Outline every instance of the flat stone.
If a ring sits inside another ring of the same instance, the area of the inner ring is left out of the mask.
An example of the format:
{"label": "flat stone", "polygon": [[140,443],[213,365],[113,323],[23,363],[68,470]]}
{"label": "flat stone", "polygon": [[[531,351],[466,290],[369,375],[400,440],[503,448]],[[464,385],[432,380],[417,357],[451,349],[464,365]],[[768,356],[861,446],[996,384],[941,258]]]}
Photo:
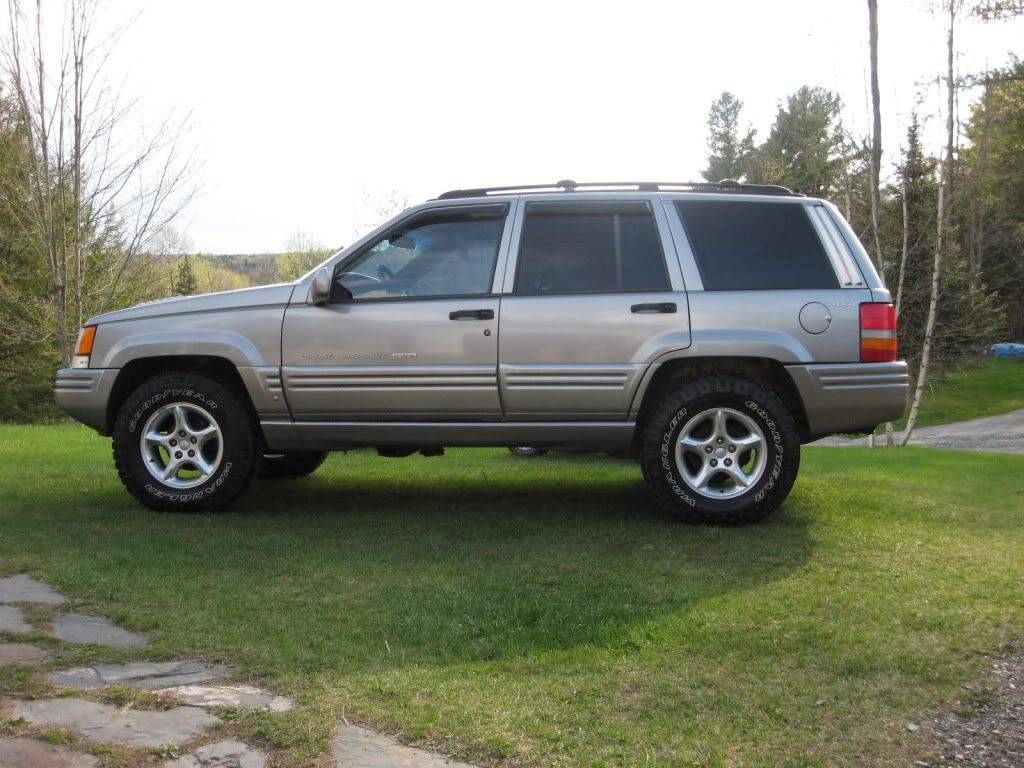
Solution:
{"label": "flat stone", "polygon": [[58,616],[54,623],[53,636],[70,643],[105,645],[115,647],[121,647],[142,645],[146,643],[146,637],[118,627],[104,617],[71,613]]}
{"label": "flat stone", "polygon": [[0,631],[16,633],[28,633],[33,631],[33,628],[25,621],[24,616],[20,608],[8,605],[0,605]]}
{"label": "flat stone", "polygon": [[444,756],[404,745],[395,738],[360,727],[342,724],[339,728],[333,744],[337,768],[474,768],[468,764],[452,761]]}
{"label": "flat stone", "polygon": [[183,662],[142,662],[123,664],[106,664],[75,668],[54,672],[47,676],[48,681],[55,685],[79,689],[90,689],[113,685],[125,686],[145,690],[152,690],[174,686],[197,685],[224,677],[228,671],[226,666],[187,661]]}
{"label": "flat stone", "polygon": [[69,750],[65,748],[33,739],[19,738],[0,739],[0,765],[4,768],[92,768],[98,764],[98,759],[94,756]]}
{"label": "flat stone", "polygon": [[0,603],[12,603],[19,602],[53,604],[65,603],[66,598],[54,590],[48,585],[32,578],[25,573],[13,576],[0,578]]}
{"label": "flat stone", "polygon": [[201,734],[220,721],[200,708],[180,707],[164,711],[133,710],[123,711],[114,706],[73,698],[61,698],[18,702],[15,708],[15,718],[24,718],[29,723],[69,729],[92,741],[147,747],[181,744]]}
{"label": "flat stone", "polygon": [[224,741],[206,745],[194,752],[172,761],[164,763],[164,768],[265,768],[266,758],[264,753],[254,749],[241,742],[235,741]]}
{"label": "flat stone", "polygon": [[23,643],[0,643],[0,666],[9,664],[24,665],[32,665],[44,661],[50,655],[45,651],[35,646]]}
{"label": "flat stone", "polygon": [[175,695],[189,706],[208,707],[227,707],[245,709],[256,709],[274,712],[285,712],[294,708],[294,704],[290,699],[273,694],[257,687],[244,685],[186,685],[160,689],[154,692]]}

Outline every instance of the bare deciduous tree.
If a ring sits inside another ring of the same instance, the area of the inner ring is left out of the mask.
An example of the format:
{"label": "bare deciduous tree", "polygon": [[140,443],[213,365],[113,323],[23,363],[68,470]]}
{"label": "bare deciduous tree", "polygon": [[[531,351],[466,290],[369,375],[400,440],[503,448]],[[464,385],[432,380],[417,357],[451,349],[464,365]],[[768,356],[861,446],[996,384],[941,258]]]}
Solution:
{"label": "bare deciduous tree", "polygon": [[354,223],[354,232],[355,238],[361,237],[403,210],[409,207],[411,203],[407,193],[393,188],[382,192],[373,191],[363,186]]}
{"label": "bare deciduous tree", "polygon": [[9,33],[1,51],[3,86],[12,94],[25,139],[29,168],[23,187],[0,199],[32,234],[32,246],[46,264],[54,310],[56,346],[65,364],[70,362],[72,338],[89,313],[106,310],[115,299],[135,257],[143,250],[151,237],[178,215],[194,194],[192,157],[181,150],[187,120],[169,116],[151,132],[140,129],[135,102],[121,98],[104,80],[104,69],[121,32],[100,33],[99,0],[67,0],[52,22],[45,12],[53,7],[36,1],[27,11],[19,0],[9,0]]}
{"label": "bare deciduous tree", "polygon": [[[878,15],[877,0],[868,0],[869,22],[870,77],[872,116],[872,132],[869,167],[870,214],[876,262],[883,286],[885,285],[885,257],[881,242],[880,224],[881,208],[880,178],[881,162],[881,118],[878,61]],[[887,422],[885,426],[886,444],[890,446],[894,444],[894,435],[892,422]]]}
{"label": "bare deciduous tree", "polygon": [[915,391],[902,443],[907,444],[915,426],[927,380],[930,357],[934,335],[941,282],[942,260],[951,216],[951,187],[953,174],[955,131],[955,102],[957,85],[954,76],[955,44],[954,34],[957,16],[961,6],[961,0],[946,0],[945,7],[948,19],[947,42],[946,102],[946,141],[938,188],[936,218],[936,237],[929,306]]}

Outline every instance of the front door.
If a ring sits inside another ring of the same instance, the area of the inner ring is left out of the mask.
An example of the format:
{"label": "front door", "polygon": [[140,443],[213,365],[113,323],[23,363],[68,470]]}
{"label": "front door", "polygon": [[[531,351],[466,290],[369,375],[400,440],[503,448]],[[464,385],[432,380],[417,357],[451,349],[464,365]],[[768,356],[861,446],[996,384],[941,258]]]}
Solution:
{"label": "front door", "polygon": [[402,221],[395,229],[339,263],[334,274],[331,301],[324,306],[295,304],[286,311],[282,340],[283,383],[290,410],[297,420],[371,420],[496,419],[502,416],[497,383],[497,355],[499,299],[493,292],[493,279],[508,210],[506,203],[431,209]]}

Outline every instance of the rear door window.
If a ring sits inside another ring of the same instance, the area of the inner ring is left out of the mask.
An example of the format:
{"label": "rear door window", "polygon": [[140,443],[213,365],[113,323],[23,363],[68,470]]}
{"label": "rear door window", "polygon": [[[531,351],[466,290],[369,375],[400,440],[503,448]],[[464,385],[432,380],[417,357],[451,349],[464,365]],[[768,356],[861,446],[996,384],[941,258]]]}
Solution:
{"label": "rear door window", "polygon": [[705,291],[738,290],[824,289],[838,288],[840,284],[803,205],[791,204],[706,200],[675,202],[690,242]]}
{"label": "rear door window", "polygon": [[532,202],[527,205],[519,254],[514,290],[518,294],[630,292],[668,291],[670,286],[660,241],[650,207],[645,201],[580,203]]}

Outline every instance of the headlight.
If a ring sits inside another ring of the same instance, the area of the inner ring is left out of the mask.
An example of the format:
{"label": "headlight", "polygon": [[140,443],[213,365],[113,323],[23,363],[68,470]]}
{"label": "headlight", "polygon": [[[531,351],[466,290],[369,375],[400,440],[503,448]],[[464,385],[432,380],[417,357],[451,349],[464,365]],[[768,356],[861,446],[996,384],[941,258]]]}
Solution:
{"label": "headlight", "polygon": [[75,353],[71,361],[71,368],[88,368],[96,333],[96,326],[86,326],[81,329],[78,335],[75,349]]}

